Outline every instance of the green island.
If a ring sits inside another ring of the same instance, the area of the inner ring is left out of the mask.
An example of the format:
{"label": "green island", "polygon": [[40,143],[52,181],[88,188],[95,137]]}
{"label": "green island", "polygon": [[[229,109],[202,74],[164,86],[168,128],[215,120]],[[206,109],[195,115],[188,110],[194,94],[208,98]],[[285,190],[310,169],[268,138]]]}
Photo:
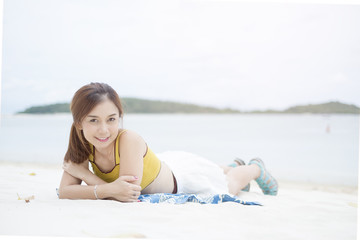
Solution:
{"label": "green island", "polygon": [[[301,105],[288,108],[282,111],[275,110],[255,111],[243,111],[227,108],[223,109],[192,104],[183,103],[167,101],[148,100],[135,98],[122,98],[123,107],[126,113],[183,113],[187,114],[196,113],[212,113],[217,114],[236,113],[247,114],[251,113],[264,114],[282,113],[287,114],[298,114],[302,113],[321,114],[360,114],[360,108],[354,105],[341,103],[336,101],[320,104]],[[57,103],[55,104],[35,106],[26,109],[23,111],[17,113],[19,114],[40,114],[63,113],[70,113],[70,103]]]}

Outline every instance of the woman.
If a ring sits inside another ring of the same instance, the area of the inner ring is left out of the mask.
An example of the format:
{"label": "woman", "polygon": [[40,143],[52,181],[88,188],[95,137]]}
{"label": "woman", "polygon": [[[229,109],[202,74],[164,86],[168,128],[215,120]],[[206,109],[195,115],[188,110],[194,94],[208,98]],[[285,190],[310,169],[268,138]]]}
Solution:
{"label": "woman", "polygon": [[[64,170],[59,189],[59,198],[64,199],[111,199],[123,202],[137,202],[140,194],[165,193],[184,193],[205,194],[228,193],[236,196],[242,190],[248,190],[250,181],[255,179],[265,194],[276,195],[278,187],[276,180],[267,172],[262,161],[258,159],[251,160],[248,165],[238,160],[234,166],[220,167],[201,157],[186,152],[171,152],[155,155],[142,138],[135,132],[119,128],[119,123],[123,116],[123,110],[119,96],[109,85],[102,83],[92,83],[82,87],[75,93],[70,106],[73,118],[68,149],[65,155],[63,167]],[[89,170],[89,162],[92,166],[93,172]],[[83,180],[87,185],[81,185]]]}

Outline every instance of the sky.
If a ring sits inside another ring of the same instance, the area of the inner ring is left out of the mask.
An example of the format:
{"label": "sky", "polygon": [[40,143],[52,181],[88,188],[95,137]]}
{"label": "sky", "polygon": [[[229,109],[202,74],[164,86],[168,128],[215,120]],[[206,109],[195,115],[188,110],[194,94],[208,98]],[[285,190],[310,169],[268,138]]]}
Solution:
{"label": "sky", "polygon": [[360,106],[360,4],[351,4],[263,2],[190,0],[186,1],[150,0],[50,0],[4,0],[3,13],[2,69],[1,90],[1,114],[12,114],[32,106],[71,101],[72,96],[78,88],[91,82],[105,82],[112,86],[121,97],[134,97],[147,99],[175,101],[224,108],[228,107],[244,111],[272,109],[282,110],[295,105],[314,104],[336,101]]}

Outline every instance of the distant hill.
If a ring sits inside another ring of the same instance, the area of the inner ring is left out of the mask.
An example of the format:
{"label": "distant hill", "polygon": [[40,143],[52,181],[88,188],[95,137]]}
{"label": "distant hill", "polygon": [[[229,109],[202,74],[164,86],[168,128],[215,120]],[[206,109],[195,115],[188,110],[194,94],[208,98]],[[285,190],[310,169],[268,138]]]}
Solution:
{"label": "distant hill", "polygon": [[[240,113],[240,111],[231,109],[220,109],[212,107],[208,107],[191,104],[180,103],[167,101],[160,101],[148,100],[133,98],[122,98],[123,108],[124,106],[125,113]],[[55,104],[40,106],[36,106],[28,108],[23,111],[18,113],[34,114],[57,113],[70,113],[70,103],[59,103]]]}
{"label": "distant hill", "polygon": [[55,104],[39,106],[35,106],[28,108],[25,110],[18,113],[35,114],[39,114],[58,113],[68,113],[70,112],[70,108],[69,103],[59,103]]}
{"label": "distant hill", "polygon": [[[264,114],[271,113],[301,113],[324,114],[360,114],[360,108],[354,105],[345,104],[338,102],[332,102],[321,104],[316,104],[302,105],[291,107],[283,111],[270,110],[264,111],[258,111],[242,112],[232,109],[223,109],[201,106],[193,104],[189,104],[166,101],[160,101],[148,100],[133,98],[121,98],[124,106],[125,113],[260,113]],[[36,114],[61,113],[69,113],[70,111],[69,103],[60,103],[48,105],[31,107],[19,113]]]}
{"label": "distant hill", "polygon": [[193,104],[177,103],[178,102],[162,101],[148,100],[133,98],[123,98],[122,100],[125,112],[128,113],[239,113],[240,111],[227,108],[228,109],[220,109],[218,108],[201,106]]}
{"label": "distant hill", "polygon": [[286,110],[282,111],[273,110],[259,111],[254,111],[248,113],[291,113],[289,114],[295,113],[293,114],[301,113],[322,114],[360,114],[360,108],[354,105],[352,105],[346,104],[335,101],[334,102],[330,102],[321,104],[317,104],[301,105],[288,108]]}
{"label": "distant hill", "polygon": [[325,114],[327,113],[348,114],[353,114],[355,113],[360,114],[360,108],[354,105],[345,104],[338,102],[328,102],[330,103],[318,104],[312,104],[299,106],[291,107],[285,110],[284,113],[321,113]]}

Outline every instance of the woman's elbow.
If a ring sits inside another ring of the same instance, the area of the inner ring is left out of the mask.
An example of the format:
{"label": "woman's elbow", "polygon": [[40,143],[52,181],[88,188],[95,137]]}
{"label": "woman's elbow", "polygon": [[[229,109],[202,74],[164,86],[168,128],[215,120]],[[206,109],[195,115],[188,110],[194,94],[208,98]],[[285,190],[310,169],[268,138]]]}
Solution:
{"label": "woman's elbow", "polygon": [[61,199],[69,199],[69,197],[67,196],[65,187],[61,187],[61,185],[58,190],[58,198]]}

